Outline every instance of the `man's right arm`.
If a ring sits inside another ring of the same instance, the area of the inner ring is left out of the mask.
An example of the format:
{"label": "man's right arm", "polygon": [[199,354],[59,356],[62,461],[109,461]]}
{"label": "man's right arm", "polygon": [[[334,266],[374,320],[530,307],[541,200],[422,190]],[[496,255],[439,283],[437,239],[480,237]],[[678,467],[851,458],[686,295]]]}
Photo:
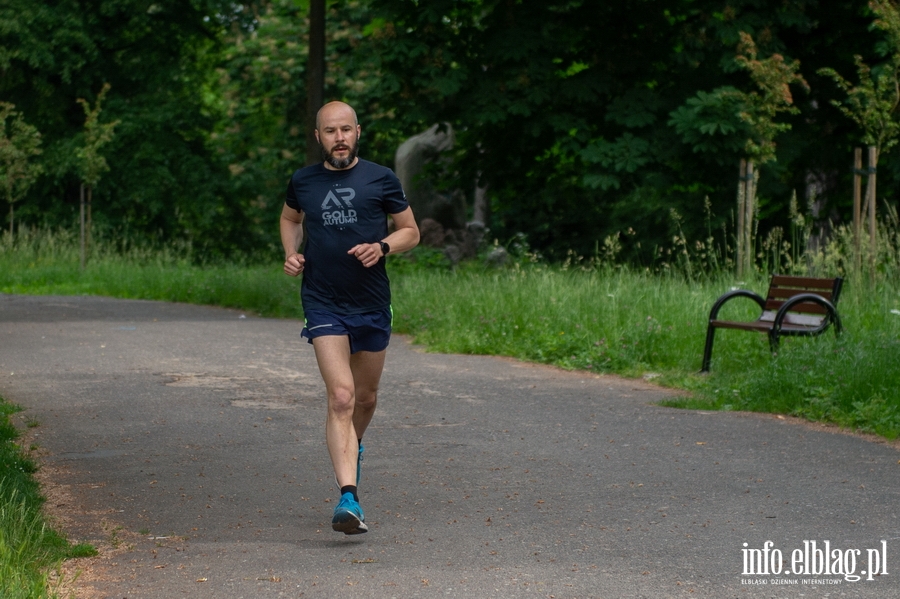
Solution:
{"label": "man's right arm", "polygon": [[283,208],[280,220],[280,235],[285,255],[284,272],[290,276],[297,276],[303,272],[305,260],[304,256],[298,252],[303,239],[303,213],[292,208],[285,204]]}

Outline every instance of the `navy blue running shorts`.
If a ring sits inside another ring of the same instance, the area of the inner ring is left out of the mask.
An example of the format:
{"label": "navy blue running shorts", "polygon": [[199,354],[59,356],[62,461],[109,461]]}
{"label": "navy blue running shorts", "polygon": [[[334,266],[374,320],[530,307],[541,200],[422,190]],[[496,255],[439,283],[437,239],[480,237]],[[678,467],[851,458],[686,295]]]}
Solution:
{"label": "navy blue running shorts", "polygon": [[322,336],[349,336],[351,353],[356,353],[360,351],[377,352],[384,350],[388,347],[391,334],[392,316],[392,310],[390,307],[380,311],[350,315],[339,315],[327,311],[315,310],[305,311],[305,324],[300,336],[307,338],[311,345],[314,338]]}

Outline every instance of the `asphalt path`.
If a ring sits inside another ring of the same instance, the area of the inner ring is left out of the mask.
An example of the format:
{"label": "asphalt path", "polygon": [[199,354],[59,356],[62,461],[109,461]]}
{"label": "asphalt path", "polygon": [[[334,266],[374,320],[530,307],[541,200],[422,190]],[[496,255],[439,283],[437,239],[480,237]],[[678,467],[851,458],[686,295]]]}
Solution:
{"label": "asphalt path", "polygon": [[76,596],[118,599],[329,597],[552,597],[561,598],[900,597],[900,453],[892,446],[766,416],[669,409],[657,404],[675,393],[643,382],[565,371],[498,358],[428,353],[396,335],[389,350],[376,415],[364,441],[366,448],[360,494],[370,533],[351,537],[331,531],[330,518],[337,495],[324,442],[324,392],[311,347],[299,338],[300,324],[209,307],[91,297],[39,297],[0,295],[0,396],[26,409],[15,416],[39,460],[50,507],[72,541],[95,543],[102,555],[69,563],[67,578]]}

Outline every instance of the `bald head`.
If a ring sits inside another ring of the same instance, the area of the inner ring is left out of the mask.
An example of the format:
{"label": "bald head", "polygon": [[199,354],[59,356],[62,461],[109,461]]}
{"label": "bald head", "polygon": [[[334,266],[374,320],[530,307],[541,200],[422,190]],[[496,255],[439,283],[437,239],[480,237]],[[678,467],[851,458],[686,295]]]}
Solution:
{"label": "bald head", "polygon": [[356,127],[358,124],[358,119],[355,110],[348,104],[338,101],[333,101],[322,106],[317,113],[316,120],[316,129],[321,130],[323,120],[330,120],[334,118],[342,118],[348,120]]}

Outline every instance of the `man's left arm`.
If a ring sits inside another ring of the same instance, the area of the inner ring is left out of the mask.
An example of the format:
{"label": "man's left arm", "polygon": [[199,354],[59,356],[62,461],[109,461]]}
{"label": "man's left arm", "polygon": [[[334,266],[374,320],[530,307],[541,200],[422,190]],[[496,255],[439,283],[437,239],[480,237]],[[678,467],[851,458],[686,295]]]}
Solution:
{"label": "man's left arm", "polygon": [[408,251],[412,249],[418,245],[420,238],[419,230],[411,208],[407,208],[399,213],[391,215],[395,228],[395,230],[381,241],[388,243],[390,247],[390,253],[400,253]]}
{"label": "man's left arm", "polygon": [[395,230],[383,239],[377,242],[360,244],[350,249],[348,253],[356,256],[365,267],[370,267],[377,263],[384,255],[380,241],[389,244],[391,254],[404,252],[412,249],[418,244],[420,237],[418,228],[411,208],[408,207],[400,213],[392,214]]}

